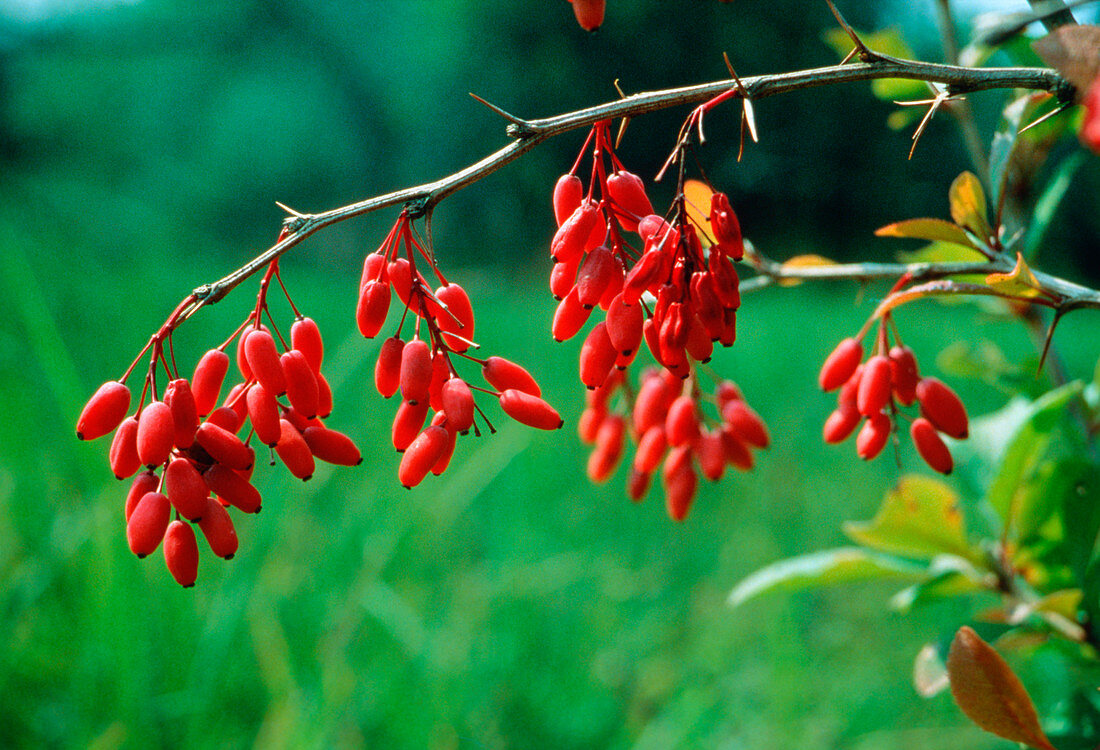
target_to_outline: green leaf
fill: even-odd
[[[1022,419],[1011,433],[1000,460],[1001,468],[989,488],[986,497],[991,506],[1006,524],[1014,525],[1019,520],[1028,519],[1032,528],[1039,522],[1034,503],[1041,499],[1042,493],[1028,493],[1028,485],[1042,461],[1053,436],[1053,432],[1070,402],[1081,394],[1084,385],[1076,381],[1049,392],[1030,404],[1022,415]]]
[[[1023,254],[1034,262],[1043,238],[1054,217],[1061,202],[1067,192],[1078,169],[1086,161],[1086,152],[1077,150],[1060,163],[1038,199],[1032,214],[1032,219],[1023,241]]]
[[[954,243],[936,241],[914,251],[901,251],[896,254],[900,261],[906,263],[920,263],[969,262],[984,260],[984,256],[977,251]],[[957,280],[971,280],[980,284],[984,279],[984,274],[953,276]]]
[[[926,580],[918,582],[896,593],[890,600],[890,607],[902,613],[907,613],[915,606],[930,600],[948,598],[985,589],[983,574],[968,561],[953,555],[942,555],[933,559],[927,571],[930,577]]]
[[[960,174],[953,182],[949,190],[949,198],[951,215],[956,224],[968,229],[985,242],[992,234],[988,219],[988,210],[983,188],[978,178],[972,173],[967,171]]]
[[[875,236],[883,236],[912,238],[951,243],[973,249],[975,245],[962,227],[942,219],[930,218],[916,218],[897,222],[881,227],[875,231]],[[967,253],[967,258],[982,259],[980,253],[976,255]]]
[[[1033,100],[1032,94],[1025,94],[1010,102],[1003,110],[1000,128],[995,134],[990,148],[989,171],[989,182],[992,192],[991,200],[993,205],[998,207],[998,215],[1000,215],[1000,207],[1009,174],[1008,166],[1018,141],[1018,136],[1023,117]]]
[[[739,582],[730,593],[728,601],[731,606],[738,606],[762,594],[783,591],[795,591],[813,587],[867,580],[907,578],[920,578],[923,574],[923,567],[911,562],[853,547],[847,547],[812,553],[780,561],[754,572]]]
[[[963,626],[957,633],[952,643],[947,660],[947,668],[952,694],[963,713],[981,728],[1005,739],[1030,745],[1041,750],[1055,750],[1041,728],[1033,702],[1021,682],[1001,656],[970,628]]]
[[[968,560],[976,560],[976,554],[968,544],[956,493],[939,479],[918,475],[907,475],[900,480],[896,487],[887,492],[882,505],[872,521],[863,523],[849,522],[844,525],[844,532],[857,543],[885,552],[912,557],[929,559],[941,554],[953,554]]]

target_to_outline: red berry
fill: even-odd
[[[251,468],[254,462],[254,451],[234,434],[207,419],[198,429],[195,436],[196,441],[210,456],[213,460],[231,470],[235,469],[243,471]]]
[[[724,422],[729,427],[746,443],[757,448],[767,448],[770,443],[770,438],[765,424],[761,417],[742,400],[737,400],[727,403],[722,412]]]
[[[819,384],[823,391],[828,392],[840,387],[851,377],[862,360],[863,356],[863,350],[861,342],[853,337],[842,340],[828,357],[822,367],[819,377]]]
[[[145,466],[153,467],[164,463],[168,458],[173,448],[175,433],[171,409],[164,402],[154,401],[143,408],[138,418],[138,429],[136,437],[136,447],[139,458]]]
[[[164,553],[166,564],[171,574],[178,584],[186,588],[193,586],[197,578],[198,568],[198,547],[194,532],[190,524],[177,520],[169,525],[164,537]]]
[[[347,466],[359,465],[362,461],[360,451],[349,437],[340,432],[322,426],[308,426],[302,431],[302,435],[314,456],[319,459],[331,464]]]
[[[559,301],[565,298],[574,287],[580,262],[579,259],[569,263],[561,262],[555,262],[552,267],[549,284],[552,296]]]
[[[612,282],[616,275],[622,276],[622,267],[621,262],[609,248],[601,245],[588,253],[580,267],[576,282],[578,298],[582,306],[590,309],[597,305],[606,289]]]
[[[379,281],[389,284],[388,268],[388,264],[385,257],[379,252],[369,253],[365,258],[359,285],[360,289],[370,281]]]
[[[716,239],[716,244],[720,251],[734,260],[740,260],[744,253],[744,247],[740,225],[727,196],[723,193],[715,192],[712,196],[710,215],[710,224]]]
[[[826,420],[823,430],[823,440],[828,444],[836,444],[844,441],[852,434],[862,418],[862,416],[854,405],[845,403],[839,406]]]
[[[864,460],[870,460],[876,457],[884,448],[890,436],[893,424],[890,418],[882,412],[869,416],[858,434],[856,440],[857,455]]]
[[[395,448],[398,452],[405,451],[420,432],[422,428],[429,409],[428,401],[422,401],[416,404],[412,404],[407,401],[402,401],[397,411],[392,427],[392,441]]]
[[[157,492],[148,492],[139,501],[127,521],[127,541],[132,552],[140,558],[147,556],[156,550],[163,538],[170,520],[171,510],[169,500],[164,494]]]
[[[390,304],[391,295],[389,283],[381,281],[369,281],[361,288],[358,299],[356,313],[357,326],[361,334],[367,338],[373,338],[378,334],[384,325],[387,317]]]
[[[949,449],[931,422],[924,418],[917,418],[911,425],[910,432],[913,442],[919,454],[929,467],[936,471],[946,475],[951,473],[953,469],[953,459]]]
[[[635,399],[632,416],[634,427],[639,433],[644,433],[654,426],[664,426],[668,409],[679,393],[679,385],[674,386],[662,377],[654,376],[644,380]]]
[[[132,482],[126,498],[125,507],[125,520],[128,521],[137,505],[146,494],[156,491],[160,485],[160,478],[153,472],[148,470],[137,475]]]
[[[131,417],[123,421],[115,432],[109,454],[109,462],[113,473],[120,480],[134,475],[142,466],[142,462],[137,453],[137,439],[138,421],[136,417]]]
[[[227,560],[232,558],[238,549],[239,543],[232,520],[224,506],[213,498],[208,498],[201,519],[198,524],[206,539],[211,550],[214,554]]]
[[[232,407],[226,406],[222,406],[212,410],[204,422],[215,425],[231,433],[235,433],[239,431],[243,421],[237,410]]]
[[[656,425],[646,430],[642,435],[636,450],[633,465],[634,470],[641,473],[651,474],[657,469],[668,447],[664,426]]]
[[[594,444],[601,425],[608,415],[606,408],[589,406],[583,410],[578,420],[578,436],[582,443],[588,445]]]
[[[451,283],[440,287],[435,292],[436,298],[447,307],[436,316],[436,321],[443,335],[443,339],[447,347],[456,352],[464,352],[469,349],[474,338],[475,325],[472,304],[466,291],[457,284]]]
[[[432,474],[438,476],[442,474],[447,468],[453,455],[456,444],[456,432],[448,426],[446,414],[439,412],[432,418],[431,425],[445,428],[448,436],[447,445],[431,469]]]
[[[915,355],[908,346],[894,346],[890,351],[889,356],[891,368],[891,380],[894,393],[899,402],[906,406],[911,405],[916,399],[916,386],[920,379]]]
[[[327,418],[332,413],[333,407],[333,396],[331,387],[323,374],[319,372],[316,372],[318,388],[318,403],[317,416],[321,418]]]
[[[307,418],[312,418],[317,415],[319,404],[319,387],[315,372],[304,353],[293,348],[283,354],[280,359],[283,371],[286,377],[286,395],[292,407]]]
[[[726,454],[721,431],[706,431],[700,437],[696,444],[696,456],[698,460],[701,473],[710,481],[719,481],[723,475],[726,463]]]
[[[580,205],[583,198],[583,184],[579,178],[571,174],[565,174],[559,178],[554,188],[552,201],[556,222],[559,227]]]
[[[300,351],[305,357],[310,366],[315,373],[320,371],[323,360],[324,350],[322,337],[316,322],[307,317],[302,317],[295,320],[291,328],[291,346],[293,350]]]
[[[389,398],[395,394],[400,387],[403,351],[405,345],[403,340],[395,336],[386,339],[381,346],[375,369],[375,385],[380,394],[385,398]]]
[[[441,396],[443,412],[447,415],[448,425],[451,430],[465,434],[473,425],[475,409],[473,395],[468,385],[461,379],[457,377],[451,377],[443,385]]]
[[[514,389],[530,394],[537,397],[541,396],[541,390],[537,383],[527,370],[521,366],[501,357],[491,356],[483,363],[482,373],[484,378],[491,386],[499,391]]]
[[[607,190],[612,203],[616,218],[625,230],[632,232],[636,230],[640,219],[653,214],[652,205],[645,192],[644,184],[640,177],[627,171],[619,171],[610,175],[607,179]]]
[[[255,378],[274,396],[282,395],[286,389],[285,377],[274,338],[266,330],[256,329],[249,332],[243,343],[246,360]]]
[[[216,463],[207,469],[203,475],[204,480],[210,490],[216,494],[219,498],[246,513],[255,513],[261,510],[261,497],[259,492],[251,483],[235,470],[224,464]],[[206,511],[204,509],[204,520]]]
[[[580,301],[578,287],[574,286],[567,296],[559,303],[552,321],[551,333],[555,341],[561,342],[572,338],[584,325],[591,313],[591,309],[583,306]]]
[[[171,381],[166,389],[164,400],[171,410],[173,419],[174,431],[174,442],[176,447],[183,449],[190,447],[193,443],[194,433],[199,424],[199,417],[196,402],[189,381],[181,378]]]
[[[727,462],[736,469],[747,472],[753,468],[754,460],[751,451],[736,432],[727,426],[721,430],[722,443]]]
[[[206,501],[209,495],[209,490],[200,473],[187,458],[175,458],[168,465],[164,473],[164,491],[172,505],[180,515],[193,522],[200,519],[206,507]]]
[[[197,411],[200,416],[206,416],[216,406],[222,385],[230,364],[229,356],[223,351],[214,349],[206,352],[196,366],[191,385]]]
[[[414,405],[429,398],[433,371],[431,351],[428,344],[420,339],[415,339],[407,343],[403,348],[399,374],[399,386],[403,399]]]
[[[559,228],[551,242],[551,256],[555,262],[577,263],[588,248],[593,235],[600,234],[602,238],[603,224],[602,217],[595,203],[590,201],[582,204],[574,212]],[[598,238],[591,248],[599,244]]]
[[[605,0],[571,0],[573,4],[573,8],[575,16],[580,26],[585,30],[590,32],[594,31],[603,23],[605,10]]]
[[[687,445],[672,449],[665,461],[662,470],[662,477],[666,493],[666,507],[671,519],[681,522],[688,514],[697,489],[697,477],[692,462],[692,448]]]
[[[257,438],[264,444],[268,446],[274,446],[278,441],[281,433],[279,405],[275,397],[271,394],[259,383],[255,383],[247,390],[246,399],[248,414]]]
[[[628,497],[635,502],[641,502],[647,493],[652,480],[652,474],[632,470],[628,478],[626,487]]]
[[[77,422],[76,431],[78,439],[91,440],[106,435],[118,427],[128,412],[131,397],[129,389],[123,384],[117,381],[108,381],[99,387],[86,404]]]
[[[426,429],[409,445],[402,458],[398,471],[398,478],[400,483],[407,488],[415,486],[421,482],[447,449],[451,436],[445,428],[432,425]]]
[[[299,431],[286,419],[280,419],[281,435],[275,447],[275,451],[291,473],[296,477],[304,481],[311,478],[315,469],[315,462],[311,450]]]
[[[609,415],[602,423],[597,433],[594,449],[589,457],[587,465],[587,476],[593,483],[601,483],[609,479],[614,472],[622,456],[625,436],[625,421],[620,415]]]
[[[500,394],[500,404],[503,411],[517,421],[528,426],[545,430],[552,430],[559,429],[564,423],[559,414],[545,401],[538,397],[516,389],[505,389]]]
[[[915,393],[923,415],[937,430],[957,439],[965,439],[968,435],[968,419],[964,405],[954,391],[936,378],[924,378],[918,382]]]
[[[665,422],[665,431],[669,446],[678,447],[692,444],[699,437],[699,418],[695,401],[690,395],[681,395],[674,400],[668,410]]]
[[[865,416],[871,416],[881,411],[890,402],[891,386],[891,371],[890,360],[885,355],[873,355],[865,364],[856,398],[856,404],[860,413]]]
[[[608,335],[607,328],[605,322],[600,322],[591,329],[582,346],[579,359],[580,380],[587,388],[592,389],[598,388],[607,380],[615,365],[618,354]]]

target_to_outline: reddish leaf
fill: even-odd
[[[1031,46],[1043,61],[1057,70],[1076,87],[1079,97],[1084,95],[1090,84],[1100,73],[1100,26],[1088,25],[1061,26],[1044,37],[1033,42]]]

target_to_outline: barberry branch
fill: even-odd
[[[232,289],[314,233],[332,224],[393,206],[404,205],[414,218],[426,213],[447,196],[490,175],[552,137],[608,119],[632,117],[677,106],[703,102],[735,86],[730,80],[722,80],[697,85],[635,94],[622,99],[547,118],[524,121],[509,115],[507,133],[514,141],[461,170],[438,180],[377,196],[325,212],[312,214],[294,212],[284,223],[284,236],[273,246],[223,278],[195,289],[193,302],[181,318],[188,318],[204,306],[221,301]],[[904,60],[873,52],[863,55],[866,61],[785,73],[742,78],[741,83],[748,99],[757,99],[807,88],[883,78],[905,78],[941,84],[952,94],[1015,88],[1053,92],[1062,101],[1073,101],[1074,87],[1053,69],[1024,67],[1006,68],[977,68]]]

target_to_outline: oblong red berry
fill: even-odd
[[[413,404],[403,400],[397,410],[392,427],[391,437],[395,449],[399,452],[406,450],[420,432],[424,424],[429,408],[427,400]]]
[[[206,352],[196,366],[191,383],[191,389],[195,400],[197,413],[203,417],[210,413],[217,404],[221,389],[230,364],[230,357],[223,351],[214,349]]]
[[[574,13],[577,20],[582,29],[591,32],[596,30],[603,23],[605,11],[606,0],[572,0]]]
[[[666,494],[666,508],[669,515],[673,520],[682,521],[688,514],[697,489],[697,477],[692,462],[692,448],[687,445],[672,449],[665,461],[661,471]]]
[[[894,393],[899,402],[906,406],[911,405],[916,399],[916,387],[920,379],[919,373],[915,356],[912,350],[907,346],[894,346],[890,351],[889,356],[891,367],[891,380]]]
[[[711,228],[716,238],[716,244],[720,251],[734,260],[739,260],[743,257],[744,247],[740,225],[727,196],[723,193],[715,192],[712,196],[710,219]]]
[[[239,543],[232,519],[224,506],[212,497],[207,499],[206,507],[199,522],[199,526],[211,550],[214,554],[227,560],[233,558],[238,549]]]
[[[360,289],[370,281],[380,281],[389,284],[388,265],[386,258],[379,252],[369,253],[365,258],[359,284]]]
[[[213,424],[231,433],[235,433],[239,431],[243,423],[241,416],[235,408],[228,406],[221,406],[210,412],[205,421],[208,423]]]
[[[447,435],[447,444],[443,451],[431,469],[432,474],[438,476],[442,474],[448,467],[456,446],[456,437],[457,433],[445,425],[445,414],[444,416],[443,423],[437,423],[434,417],[432,421],[433,425],[445,428]],[[437,413],[437,417],[443,413]]]
[[[503,411],[518,422],[537,429],[550,430],[559,429],[565,422],[553,407],[545,401],[538,397],[516,389],[505,389],[500,394],[500,404]]]
[[[293,350],[299,351],[305,356],[306,360],[314,372],[319,372],[323,361],[324,350],[323,342],[319,328],[315,321],[308,317],[299,317],[291,326],[291,346]]]
[[[724,473],[726,462],[726,455],[722,438],[721,431],[705,431],[697,441],[695,454],[698,461],[700,470],[704,477],[711,481],[719,481]]]
[[[674,387],[661,376],[654,376],[644,380],[635,399],[632,415],[634,427],[639,433],[643,433],[652,427],[658,425],[664,426],[667,410],[678,395],[678,386]]]
[[[181,516],[193,522],[200,519],[206,507],[206,501],[209,496],[209,490],[201,474],[189,460],[181,457],[173,459],[164,471],[164,492],[172,505]]]
[[[107,434],[116,429],[126,416],[129,409],[131,395],[127,386],[117,381],[108,381],[99,387],[83,408],[76,425],[77,438],[83,440],[91,440]]]
[[[381,346],[375,369],[375,382],[376,388],[383,397],[390,398],[399,390],[401,379],[402,355],[405,344],[403,340],[395,336],[386,339]]]
[[[315,371],[303,352],[292,349],[283,354],[280,359],[286,379],[286,396],[293,408],[307,418],[312,418],[317,415],[319,404],[319,387]]]
[[[444,384],[451,376],[450,366],[446,353],[441,349],[436,351],[432,357],[432,376],[429,387],[429,403],[432,410],[438,412],[442,410],[442,389]]]
[[[261,494],[246,478],[225,464],[217,463],[207,469],[203,474],[204,480],[210,490],[216,494],[219,498],[246,513],[255,513],[261,510]]]
[[[579,261],[585,250],[590,237],[597,229],[602,222],[602,218],[595,203],[590,201],[582,204],[574,212],[559,228],[551,242],[551,256],[555,262],[575,263]]]
[[[857,408],[848,402],[838,406],[828,417],[823,428],[823,439],[826,444],[837,444],[843,442],[852,434],[862,418]]]
[[[115,433],[109,453],[109,461],[113,474],[120,480],[132,476],[141,468],[143,464],[137,452],[137,439],[138,421],[136,417],[130,417],[121,423]]]
[[[318,394],[318,403],[317,416],[321,418],[327,418],[332,413],[333,407],[333,396],[330,384],[322,373],[318,372],[317,374]]]
[[[541,389],[531,374],[523,367],[509,360],[496,356],[490,356],[484,363],[482,369],[483,377],[491,386],[499,391],[513,389],[525,392],[537,397],[541,396]]]
[[[156,491],[160,485],[160,478],[152,470],[147,470],[135,476],[128,491],[125,506],[125,520],[128,521],[137,505],[145,494]]]
[[[430,425],[411,442],[403,456],[398,471],[398,478],[400,483],[407,488],[412,488],[420,483],[444,453],[451,438],[447,430],[440,426]]]
[[[580,267],[576,282],[579,301],[583,307],[592,308],[598,303],[607,287],[612,281],[616,272],[621,269],[621,264],[610,249],[601,245],[588,253]]]
[[[475,325],[473,309],[469,296],[459,284],[449,283],[438,288],[435,292],[436,299],[447,307],[436,316],[436,321],[442,333],[446,346],[456,352],[464,352],[469,349],[474,339]]]
[[[607,331],[606,323],[602,321],[592,328],[582,345],[579,360],[579,374],[581,382],[589,389],[594,389],[603,385],[612,371],[618,356],[618,352],[612,343]]]
[[[182,521],[176,520],[169,524],[164,537],[164,555],[167,567],[176,582],[185,588],[192,587],[197,579],[198,567],[199,562],[197,541],[191,525]]]
[[[359,294],[356,312],[357,328],[365,338],[373,338],[380,332],[385,323],[387,317],[391,299],[390,283],[372,280],[367,282],[361,289]]]
[[[927,418],[938,431],[957,439],[965,439],[968,435],[968,417],[964,406],[955,392],[945,384],[937,379],[927,377],[920,380],[915,390],[915,394],[923,416]]]
[[[559,301],[565,298],[574,287],[579,265],[579,259],[569,263],[561,262],[555,262],[551,270],[549,285],[552,296]]]
[[[746,443],[757,448],[767,448],[770,443],[770,437],[766,426],[761,417],[742,400],[736,400],[728,403],[723,409],[722,415],[725,423]]]
[[[243,343],[246,360],[255,378],[274,396],[282,395],[286,389],[285,375],[282,369],[280,358],[276,344],[271,334],[261,329],[250,330]]]
[[[561,342],[572,338],[584,325],[591,313],[591,309],[583,306],[580,301],[578,287],[574,286],[567,296],[560,302],[555,312],[552,323],[551,332],[555,341]]]
[[[882,413],[869,416],[857,435],[856,442],[857,455],[864,460],[870,460],[876,457],[884,448],[890,436],[892,429],[892,421],[888,416]]]
[[[174,430],[174,442],[176,447],[183,449],[190,447],[193,442],[195,431],[199,424],[199,417],[196,402],[188,380],[181,378],[171,381],[165,391],[164,401],[172,411]]]
[[[742,440],[738,434],[728,427],[724,427],[721,431],[721,439],[727,462],[736,469],[747,472],[753,468],[754,460],[749,448]]]
[[[577,430],[580,441],[584,444],[594,444],[601,424],[608,415],[606,408],[602,406],[598,407],[590,406],[583,410],[578,420]]]
[[[465,434],[473,425],[475,409],[473,394],[466,382],[457,377],[451,377],[443,385],[441,394],[442,410],[447,416],[448,426],[454,431]]]
[[[171,508],[168,498],[163,494],[155,491],[146,493],[139,501],[128,519],[126,531],[128,544],[132,552],[140,558],[147,556],[156,550],[164,536],[170,520]]]
[[[254,451],[234,434],[207,419],[198,429],[195,436],[196,441],[210,456],[215,461],[231,470],[246,470],[252,467],[254,460]]]
[[[595,483],[601,483],[609,479],[614,472],[622,456],[625,437],[625,420],[617,414],[611,414],[603,421],[597,433],[594,450],[590,453],[586,469],[589,480]]]
[[[255,383],[247,389],[246,402],[248,415],[257,438],[264,444],[268,446],[273,446],[278,442],[280,434],[280,413],[277,399],[259,383]]]
[[[918,452],[927,465],[935,471],[946,475],[951,473],[953,469],[953,459],[949,449],[932,423],[928,420],[922,417],[913,421],[910,430],[911,437]]]
[[[399,373],[399,385],[403,400],[415,404],[421,401],[427,401],[430,394],[430,387],[433,373],[432,356],[428,343],[420,339],[414,339],[406,344],[403,348]]]
[[[311,450],[299,431],[286,419],[280,419],[281,435],[275,447],[276,453],[293,475],[301,480],[305,481],[311,478],[315,470],[315,462]]]
[[[641,219],[653,213],[652,205],[646,194],[644,184],[641,178],[634,174],[626,171],[619,171],[614,173],[607,178],[607,190],[612,202],[616,218],[625,230],[632,232],[636,230]]]
[[[635,471],[648,474],[652,474],[658,467],[668,447],[664,426],[656,425],[646,430],[642,435],[636,450],[633,465]]]
[[[315,457],[330,464],[346,466],[353,466],[362,463],[362,457],[359,450],[348,436],[335,430],[329,429],[322,425],[305,427],[301,434]]]
[[[138,429],[136,437],[136,447],[138,455],[143,464],[151,467],[163,464],[168,458],[173,448],[175,435],[173,419],[171,409],[162,401],[154,401],[144,407],[138,418]]]
[[[699,420],[695,400],[689,395],[681,395],[674,400],[668,409],[665,421],[665,431],[668,444],[673,447],[678,447],[692,444],[699,435]]]
[[[558,180],[555,185],[552,196],[552,202],[556,223],[559,227],[580,205],[583,198],[583,184],[579,178],[571,174],[564,174]]]
[[[634,502],[641,502],[644,498],[648,491],[652,480],[652,474],[632,470],[628,478],[626,488],[628,497]]]
[[[891,369],[889,357],[879,354],[871,357],[865,364],[856,397],[856,403],[858,411],[865,416],[871,416],[882,410],[890,400],[891,388]]]
[[[819,384],[823,391],[828,392],[840,387],[851,377],[862,360],[863,356],[863,347],[859,340],[852,338],[843,339],[828,357],[823,365],[819,375]]]

